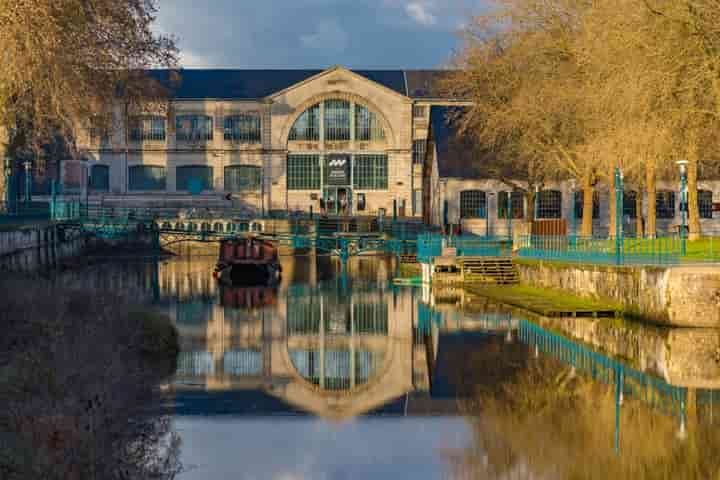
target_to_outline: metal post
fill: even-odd
[[[538,220],[539,218],[539,208],[540,204],[539,199],[540,188],[538,184],[535,187],[535,201],[534,216],[534,220]]]
[[[512,243],[513,236],[512,235],[512,223],[513,219],[512,204],[512,191],[507,192],[507,202],[506,200],[507,207],[506,209],[508,221],[508,237]]]
[[[687,237],[686,233],[687,223],[688,204],[687,195],[687,160],[682,160],[677,162],[680,168],[680,175],[681,219],[680,237],[681,243],[681,255],[686,256],[686,241]]]
[[[31,171],[32,164],[29,160],[24,162],[25,174],[25,202],[28,206],[31,202],[32,196],[31,190],[32,186],[32,182]]]
[[[620,266],[623,262],[624,256],[623,250],[624,244],[622,223],[623,203],[624,186],[623,183],[623,174],[620,168],[618,166],[615,170],[615,188],[616,192],[615,227],[616,255],[616,264]]]
[[[577,201],[576,182],[573,178],[570,183],[572,194],[572,200],[571,223],[571,235],[577,236],[577,207],[576,209]]]
[[[50,216],[51,220],[55,220],[57,215],[56,205],[57,201],[56,180],[52,179],[51,182],[51,191],[50,212]]]
[[[397,219],[397,199],[393,199],[393,224]]]

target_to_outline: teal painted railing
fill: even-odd
[[[431,263],[433,258],[441,256],[443,247],[450,248],[455,248],[457,256],[487,256],[491,257],[510,256],[511,252],[511,240],[507,237],[486,237],[471,235],[466,235],[447,237],[437,234],[425,234],[418,236],[417,242],[417,253],[418,261],[422,263]]]

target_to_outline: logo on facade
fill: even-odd
[[[328,164],[329,167],[343,167],[347,164],[347,159],[343,158],[338,158],[329,161]]]
[[[339,157],[331,157],[327,159],[326,164],[327,174],[326,172],[327,185],[340,185],[344,186],[349,184],[350,180],[350,163],[348,157]]]

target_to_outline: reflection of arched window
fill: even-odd
[[[289,351],[290,358],[298,374],[310,382],[326,390],[348,390],[367,383],[382,363],[384,357],[382,353],[360,349],[356,350],[344,349],[294,349]]]
[[[259,190],[261,185],[262,175],[262,167],[245,165],[234,165],[225,167],[224,172],[224,187],[225,191],[229,191],[236,192],[252,190]]]
[[[460,192],[460,212],[461,218],[486,218],[487,211],[486,210],[487,205],[486,202],[486,194],[484,191],[476,190],[466,190]]]
[[[224,353],[223,358],[223,371],[226,375],[235,376],[257,376],[262,374],[262,352],[259,350],[231,350]]]
[[[574,207],[575,217],[578,219],[582,219],[584,211],[584,191],[575,191],[574,194]],[[600,210],[599,193],[596,191],[594,191],[592,201],[592,219],[598,219],[600,215]]]
[[[109,167],[105,165],[93,165],[90,170],[89,183],[88,185],[91,190],[98,192],[105,192],[109,191]]]
[[[555,190],[544,190],[539,192],[537,218],[542,219],[558,219],[562,218],[562,192]]]

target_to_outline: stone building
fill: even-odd
[[[62,162],[65,191],[87,193],[90,201],[126,205],[196,205],[231,207],[253,214],[295,211],[361,216],[392,215],[422,219],[434,225],[459,225],[463,231],[504,235],[511,228],[519,228],[528,211],[527,200],[488,168],[492,160],[459,135],[448,120],[454,110],[469,105],[461,99],[443,98],[437,86],[443,71],[368,70],[355,72],[338,66],[323,70],[180,70],[177,75],[165,70],[150,71],[150,75],[171,89],[170,108],[137,114],[116,110],[116,128],[108,135],[93,135],[92,130],[78,140],[87,160]],[[581,195],[567,182],[546,185],[540,195],[538,218],[566,218],[569,229],[580,224]],[[670,230],[680,222],[680,204],[677,183],[658,182],[658,230]],[[700,209],[704,229],[720,228],[720,182],[700,182]],[[606,233],[610,195],[601,184],[594,213],[596,233]],[[633,186],[628,184],[624,218],[629,230],[635,229],[635,212]],[[509,220],[508,201],[512,204]]]

